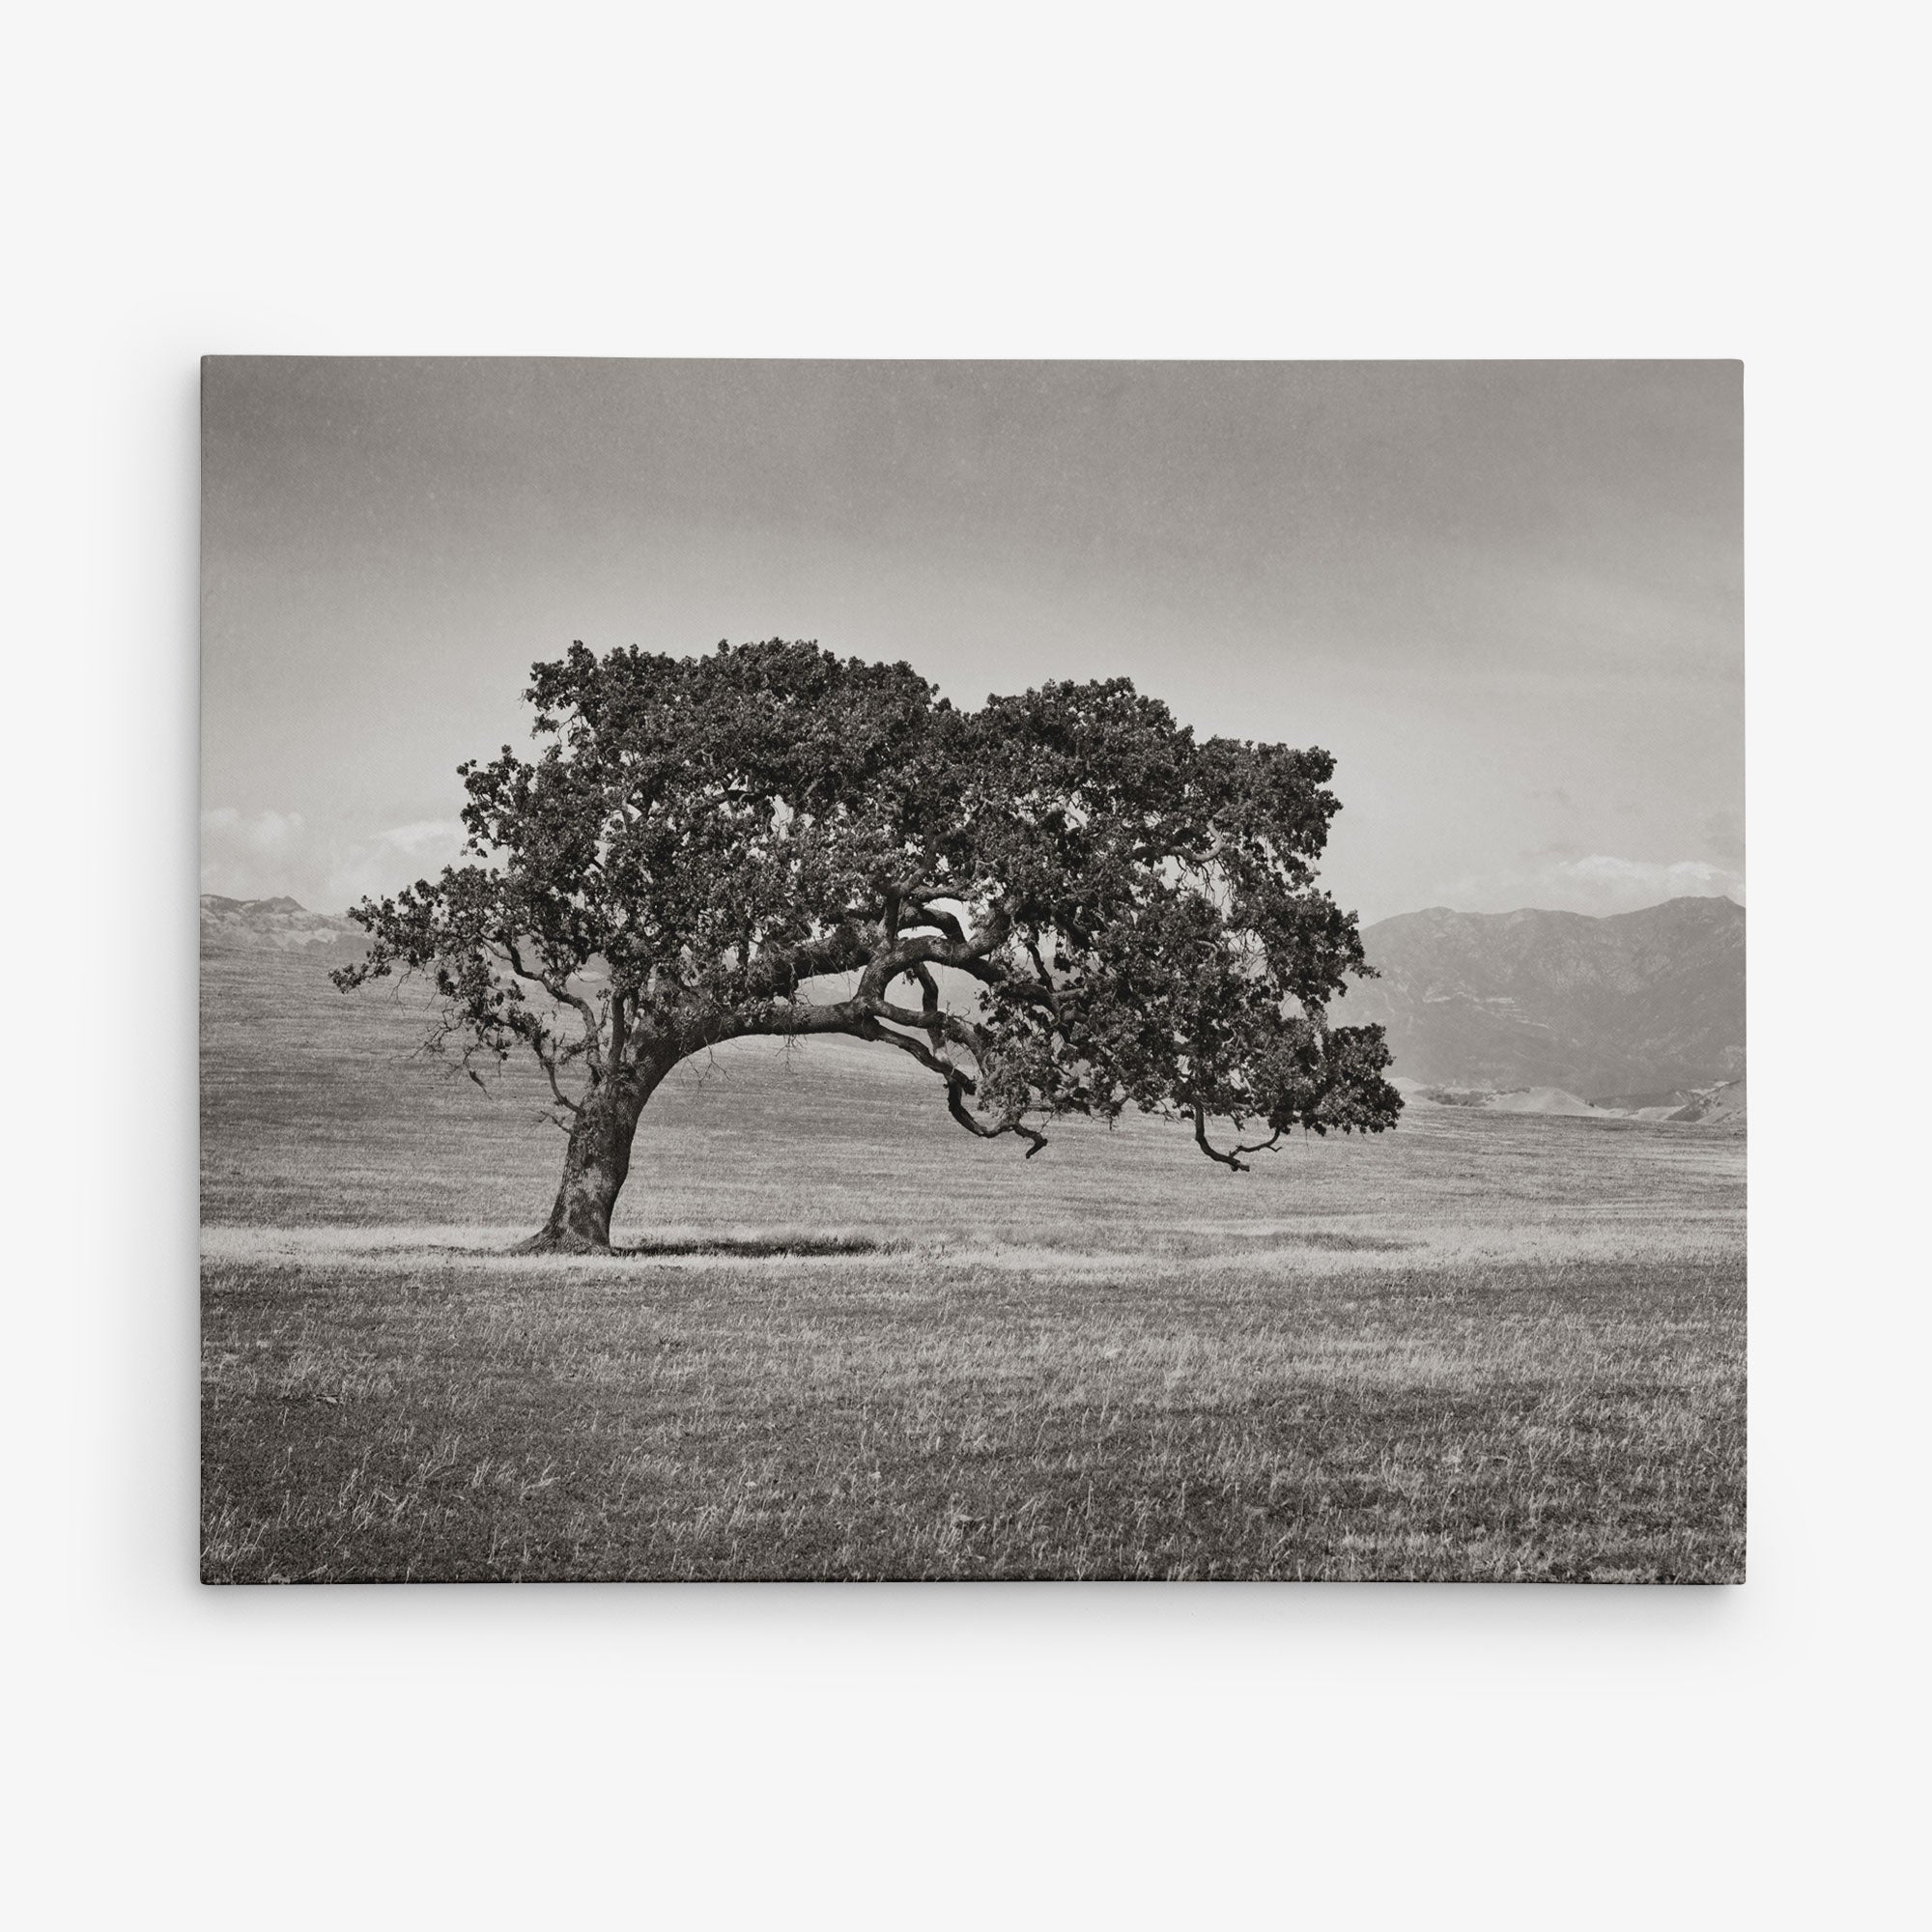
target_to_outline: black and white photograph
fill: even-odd
[[[1737,361],[823,361],[211,356],[202,366],[200,1076],[203,1580],[211,1583],[1117,1579],[1725,1584],[1747,1574],[1743,370]]]
[[[1923,1917],[1927,1111],[1918,1099],[1928,690],[1923,30],[1906,9],[1691,5],[894,9],[114,6],[29,10],[9,38],[7,817],[4,1719],[0,1909],[21,1926],[1110,1928],[1892,1928]]]

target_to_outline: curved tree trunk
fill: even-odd
[[[632,1146],[638,1122],[651,1089],[621,1079],[601,1083],[586,1095],[572,1124],[561,1181],[546,1227],[522,1246],[523,1252],[609,1253],[611,1217],[629,1172]]]

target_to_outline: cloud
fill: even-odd
[[[1596,854],[1577,858],[1551,858],[1507,870],[1464,877],[1440,888],[1438,901],[1470,912],[1497,912],[1531,907],[1603,915],[1636,910],[1680,896],[1727,896],[1741,904],[1747,899],[1743,869],[1698,859],[1660,863]]]
[[[1726,810],[1709,813],[1704,821],[1702,844],[1734,868],[1741,870],[1745,861],[1745,829],[1742,811]]]
[[[300,836],[304,822],[300,814],[268,810],[246,815],[233,808],[223,807],[205,811],[202,816],[203,838],[230,850],[268,853],[288,849]]]
[[[334,850],[326,887],[331,904],[349,905],[365,896],[381,896],[423,877],[432,876],[459,859],[467,830],[455,820],[420,820],[384,830],[370,838],[344,842]]]
[[[292,895],[312,910],[336,912],[365,896],[385,895],[458,860],[466,834],[463,825],[452,819],[420,819],[365,835],[312,827],[300,814],[270,810],[249,812],[222,805],[202,812],[202,891],[242,898]]]
[[[266,810],[246,814],[229,806],[204,811],[201,818],[202,890],[239,898],[273,896],[288,890],[283,881],[299,862],[306,839],[301,814]]]
[[[455,820],[421,820],[384,831],[377,836],[377,842],[400,851],[413,858],[439,855],[445,863],[459,852],[467,833],[464,826]]]

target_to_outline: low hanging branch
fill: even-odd
[[[1327,753],[1194,736],[1124,680],[1053,685],[960,713],[906,667],[842,662],[810,644],[773,640],[683,660],[626,650],[600,659],[581,645],[531,671],[538,754],[465,765],[467,862],[352,914],[373,935],[366,958],[333,976],[345,991],[395,971],[428,974],[442,1001],[443,1026],[498,1059],[527,1049],[541,1065],[568,1133],[563,1180],[537,1247],[604,1250],[641,1110],[666,1074],[685,1058],[736,1037],[838,1035],[895,1046],[942,1082],[951,1117],[979,1139],[1018,1138],[1033,1158],[1059,1114],[1113,1119],[1129,1105],[1191,1119],[1201,1151],[1237,1173],[1293,1128],[1382,1131],[1400,1113],[1379,1028],[1330,1027],[1326,1006],[1365,965],[1354,922],[1314,881],[1334,810]],[[1232,1152],[1209,1139],[1210,1119],[1234,1123]]]
[[[1250,1169],[1240,1156],[1269,1151],[1279,1145],[1281,1138],[1280,1131],[1270,1135],[1268,1139],[1249,1145],[1238,1145],[1229,1151],[1217,1150],[1208,1138],[1206,1107],[1197,1104],[1192,1110],[1196,1141],[1202,1151],[1214,1161],[1227,1166],[1235,1172],[1246,1172]]]

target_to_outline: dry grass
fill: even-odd
[[[1158,1123],[1064,1133],[1034,1162],[958,1135],[911,1070],[878,1053],[744,1051],[677,1083],[647,1113],[622,1238],[655,1252],[589,1263],[505,1253],[547,1208],[558,1145],[520,1085],[493,1099],[402,1057],[417,1027],[406,1006],[346,1002],[315,984],[316,961],[213,960],[205,1042],[205,1574],[213,1579],[961,1577],[1252,1577],[1727,1580],[1742,1576],[1744,1495],[1744,1143],[1684,1127],[1419,1110],[1382,1141],[1299,1144],[1251,1177],[1226,1176]]]

